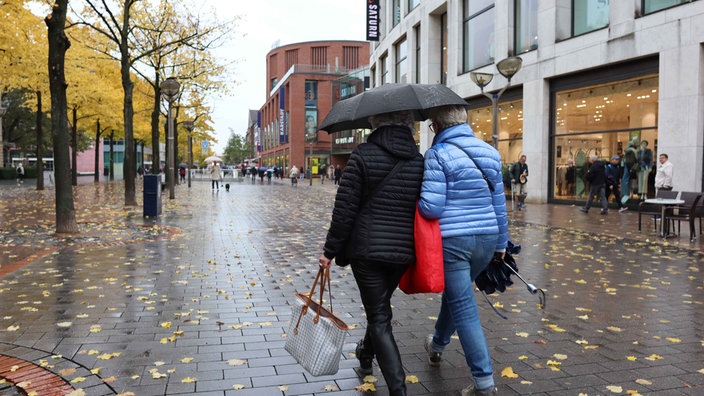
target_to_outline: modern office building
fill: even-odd
[[[368,28],[380,40],[372,44],[370,71],[372,87],[391,82],[444,83],[470,102],[470,123],[477,136],[491,143],[493,105],[471,78],[472,71],[495,75],[483,92],[498,94],[507,84],[507,79],[497,73],[496,64],[506,58],[517,56],[522,59],[522,67],[498,99],[498,147],[506,163],[515,162],[521,154],[526,154],[530,172],[527,186],[529,202],[574,202],[586,198],[583,176],[587,159],[593,154],[602,159],[624,154],[632,145],[638,150],[644,141],[652,151],[654,167],[659,153],[667,153],[674,166],[674,186],[676,190],[703,191],[704,153],[704,1],[675,0],[430,0],[371,0],[380,5],[379,21],[374,21]],[[429,146],[433,137],[424,122],[420,125],[421,152]],[[650,178],[647,194],[652,195],[652,173],[641,175]],[[569,163],[575,163],[575,172],[568,172]],[[634,182],[631,192],[636,192],[639,186]],[[648,172],[642,167],[637,173]]]
[[[294,165],[317,176],[320,166],[341,164],[335,158],[333,151],[333,137],[327,133],[317,131],[318,124],[329,111],[333,103],[340,99],[340,93],[364,89],[355,83],[345,84],[345,78],[353,78],[355,70],[363,69],[369,62],[369,43],[357,41],[314,41],[280,46],[267,53],[267,71],[266,102],[259,110],[255,124],[250,112],[250,125],[254,127],[253,141],[260,163],[265,166],[276,166],[288,169]]]

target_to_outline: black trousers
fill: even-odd
[[[393,336],[391,323],[392,313],[390,300],[393,293],[396,289],[406,268],[398,265],[382,265],[376,263],[352,262],[352,268],[360,293],[367,317],[367,326],[363,344],[363,357],[375,356],[389,389],[389,395],[400,396],[406,395],[405,376],[398,347]]]
[[[621,201],[620,184],[612,184],[608,183],[606,189],[606,194],[607,202],[609,197],[610,199],[611,194],[613,194],[617,203],[619,208],[625,207],[624,206]]]

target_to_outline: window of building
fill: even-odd
[[[441,84],[447,84],[447,74],[448,66],[447,68],[448,52],[448,32],[447,17],[447,13],[441,14],[441,27],[440,31],[441,51],[440,67],[441,77]]]
[[[494,20],[495,12],[494,1],[486,0],[472,1],[468,0],[464,0],[463,15],[463,71],[469,71],[494,62]]]
[[[327,66],[327,47],[311,47],[311,59],[312,65],[321,67],[323,66]]]
[[[384,54],[380,59],[381,79],[381,85],[382,85],[388,82],[389,67],[387,59],[387,54]]]
[[[505,165],[516,161],[522,153],[523,125],[523,101],[519,99],[499,103],[498,124],[499,146],[498,149]],[[468,122],[474,132],[476,137],[481,139],[490,144],[493,144],[492,137],[493,132],[492,121],[492,106],[486,106],[469,110],[468,115]]]
[[[271,86],[269,90],[273,90],[275,86],[276,86],[278,82],[278,78],[275,77],[271,79]]]
[[[591,155],[597,155],[599,159],[608,161],[614,155],[622,157],[622,162],[630,161],[633,154],[632,148],[638,149],[642,141],[647,141],[649,150],[657,151],[658,88],[659,80],[657,74],[557,92],[554,95],[554,130],[553,159],[555,166],[553,172],[553,199],[586,199],[588,188],[585,177],[588,166],[588,160]],[[644,183],[638,186],[638,172],[631,170],[625,178],[622,190],[625,196],[631,193],[651,195],[654,191],[653,186]],[[647,191],[638,191],[639,187]]]
[[[343,46],[342,66],[348,70],[352,70],[356,69],[360,67],[359,60],[359,47],[347,46]]]
[[[603,28],[609,25],[609,0],[573,0],[572,20],[573,36],[579,35]]]
[[[392,21],[392,27],[394,27],[400,23],[401,17],[401,0],[392,0],[392,14],[393,12]]]
[[[420,0],[408,0],[408,13],[420,4]]]
[[[515,51],[517,54],[537,49],[538,45],[537,28],[537,18],[538,0],[516,0],[515,5],[515,21],[516,25],[515,32]]]
[[[642,0],[642,6],[643,14],[645,15],[686,3],[689,3],[693,0]]]
[[[396,44],[395,47],[396,62],[395,63],[395,81],[398,83],[408,83],[408,47],[406,38],[405,38]]]
[[[420,83],[421,65],[421,36],[420,25],[414,27],[415,52],[415,57],[414,61],[415,66],[415,70],[414,83]]]
[[[286,68],[287,72],[293,65],[298,64],[298,49],[292,49],[294,50],[289,50],[285,51],[285,56]]]
[[[370,67],[370,80],[371,84],[369,88],[372,88],[376,86],[376,81],[377,83],[376,76],[376,68],[374,67]]]

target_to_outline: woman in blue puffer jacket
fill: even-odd
[[[472,383],[462,391],[462,395],[491,395],[497,392],[494,382],[492,365],[486,340],[479,319],[472,283],[496,255],[503,257],[508,239],[508,224],[504,191],[502,179],[500,155],[496,149],[475,136],[468,124],[466,109],[460,106],[447,106],[430,111],[431,129],[437,131],[432,147],[425,153],[424,174],[418,206],[421,213],[426,218],[439,219],[443,243],[445,285],[440,312],[435,327],[435,333],[426,337],[425,344],[430,366],[440,366],[442,350],[448,344],[453,333],[457,330],[473,379]],[[485,181],[481,169],[487,177]]]

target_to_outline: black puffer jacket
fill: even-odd
[[[330,259],[337,258],[336,263],[345,265],[349,262],[363,261],[371,263],[387,263],[401,265],[409,265],[415,262],[413,231],[416,202],[419,196],[423,173],[423,159],[418,150],[410,130],[401,126],[382,126],[371,134],[366,143],[359,145],[351,155],[344,169],[335,202],[331,224],[324,248],[324,255]],[[394,167],[399,160],[408,160],[398,172],[371,198],[370,194]]]

